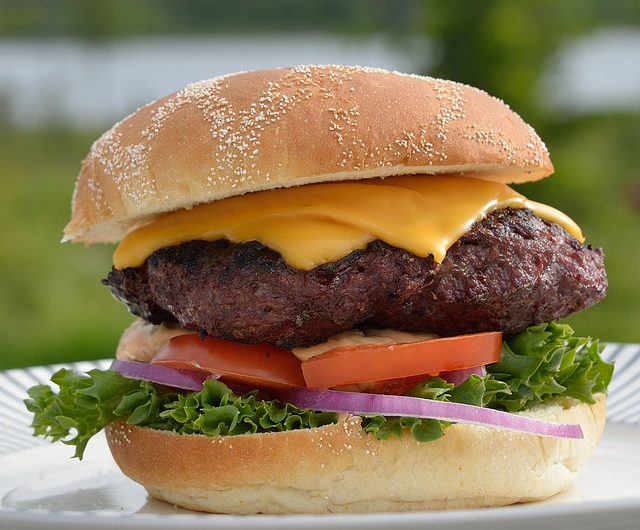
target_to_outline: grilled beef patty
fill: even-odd
[[[249,343],[265,342],[286,347],[308,345],[325,340],[330,335],[359,326],[392,328],[414,331],[430,331],[444,336],[484,331],[518,332],[531,325],[564,317],[595,304],[606,295],[607,284],[603,252],[580,243],[559,226],[540,219],[527,210],[504,209],[495,211],[476,224],[450,248],[440,265],[431,257],[421,258],[380,241],[375,241],[337,261],[304,271],[291,268],[279,254],[257,242],[236,244],[225,241],[193,241],[157,251],[140,267],[111,271],[104,283],[136,314],[153,323],[173,322],[208,335]]]

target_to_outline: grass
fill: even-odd
[[[112,249],[106,246],[84,248],[78,245],[60,244],[62,229],[68,218],[71,192],[79,164],[95,135],[51,131],[44,133],[0,133],[0,225],[4,228],[0,233],[0,352],[0,368],[85,359],[111,357],[120,332],[130,318],[99,282],[109,268]]]
[[[59,243],[63,227],[69,217],[69,201],[80,162],[97,134],[64,131],[20,132],[5,130],[0,135],[0,279],[0,369],[73,360],[111,357],[121,332],[131,318],[100,283],[110,267],[112,246],[85,247]],[[569,319],[578,331],[612,341],[640,341],[640,188],[640,176],[637,160],[640,125],[636,116],[610,116],[564,125],[550,132],[550,146],[558,174],[548,181],[522,187],[531,198],[545,201],[566,211],[578,221],[591,243],[606,248],[611,290],[606,302]]]

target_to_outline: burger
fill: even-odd
[[[90,438],[104,429],[114,459],[126,475],[143,485],[151,496],[188,509],[220,513],[321,513],[425,510],[497,506],[542,499],[566,489],[597,444],[605,422],[605,394],[614,368],[602,360],[597,339],[576,336],[570,326],[557,321],[600,301],[608,290],[602,250],[586,245],[580,229],[564,212],[529,200],[507,185],[539,180],[554,172],[547,150],[535,131],[499,99],[460,83],[369,68],[341,66],[304,66],[233,74],[196,83],[134,112],[97,140],[81,166],[64,241],[116,244],[112,268],[103,282],[138,318],[123,334],[111,369],[78,374],[63,368],[51,378],[57,389],[42,384],[30,389],[26,405],[33,414],[34,433],[74,446],[80,459]]]

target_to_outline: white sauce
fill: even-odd
[[[351,330],[340,333],[333,336],[321,343],[307,347],[292,348],[292,352],[300,361],[305,361],[322,354],[332,349],[342,347],[371,344],[397,344],[418,342],[433,339],[438,337],[437,335],[428,333],[415,333],[390,329],[368,329],[363,331],[357,330]]]
[[[158,350],[172,338],[181,335],[195,333],[180,327],[171,327],[163,324],[155,325],[138,318],[125,330],[121,338],[116,351],[116,359],[131,361],[149,362],[154,357]]]

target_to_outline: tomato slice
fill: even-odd
[[[425,374],[420,375],[383,381],[374,381],[348,385],[341,385],[333,388],[333,389],[342,391],[361,392],[392,395],[404,395],[419,383],[425,380]]]
[[[160,349],[151,362],[174,368],[184,368],[219,374],[226,380],[256,388],[273,389],[287,389],[305,386],[299,361],[291,352],[268,344],[250,345],[208,337],[203,340],[197,335],[192,334],[174,337]]]
[[[502,345],[502,332],[488,332],[400,344],[375,344],[336,348],[302,363],[302,371],[308,388],[329,388],[372,381],[384,381],[422,375],[436,375],[441,372],[459,370],[494,363],[500,360]]]
[[[267,344],[250,345],[209,337],[203,340],[194,334],[177,336],[161,347],[151,362],[175,368],[192,369],[218,374],[228,381],[244,385],[248,387],[279,390],[298,387],[321,388],[333,388],[367,383],[368,391],[395,394],[403,393],[428,375],[436,375],[442,372],[476,367],[500,361],[503,335],[497,331],[430,340],[412,343],[361,345],[337,348],[301,363],[290,351]]]

